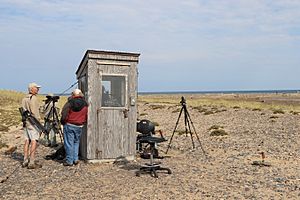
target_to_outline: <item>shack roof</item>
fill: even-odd
[[[79,71],[82,66],[83,62],[87,59],[93,59],[108,60],[125,61],[138,62],[138,57],[141,55],[138,53],[120,52],[114,51],[93,50],[87,50],[77,69],[76,73],[77,75]]]

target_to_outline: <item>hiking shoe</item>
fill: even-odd
[[[24,168],[28,166],[29,162],[28,160],[24,160],[22,164],[22,168]]]
[[[63,166],[73,166],[73,164],[71,164],[65,161],[64,163],[63,161]]]
[[[28,169],[37,169],[42,167],[42,165],[38,163],[34,163],[30,162],[28,165]]]
[[[74,165],[78,165],[80,162],[81,161],[78,160],[74,161]]]

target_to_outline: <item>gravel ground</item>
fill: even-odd
[[[162,164],[172,170],[172,174],[158,173],[159,178],[153,178],[148,173],[136,178],[135,173],[140,165],[149,161],[139,158],[134,161],[122,161],[114,163],[91,164],[82,162],[78,166],[64,167],[61,163],[51,160],[45,160],[44,156],[56,150],[40,145],[38,151],[38,158],[43,167],[39,169],[29,170],[20,166],[22,158],[22,141],[20,128],[2,134],[2,139],[9,144],[18,147],[12,154],[5,155],[6,148],[0,149],[0,180],[4,181],[0,186],[0,199],[7,199],[141,199],[300,199],[300,142],[299,138],[300,126],[300,116],[289,113],[281,114],[274,114],[270,111],[264,110],[258,110],[213,108],[207,107],[207,109],[216,109],[220,112],[207,115],[196,109],[188,108],[191,119],[199,137],[203,151],[194,133],[193,138],[197,148],[193,149],[190,135],[175,133],[168,154],[165,154],[179,114],[178,109],[181,107],[162,103],[159,108],[153,109],[154,104],[140,103],[139,107],[140,119],[148,119],[157,123],[156,130],[161,129],[168,141],[159,145],[160,155],[165,157],[159,160]],[[229,135],[219,136],[210,136],[212,130],[208,130],[213,126],[219,126]],[[272,166],[252,165],[253,161],[262,162],[261,151],[265,156],[264,162]],[[184,130],[183,115],[178,123],[177,132]]]

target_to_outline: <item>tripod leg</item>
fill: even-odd
[[[166,153],[167,154],[171,144],[173,137],[179,122],[179,120],[181,116],[183,110],[183,106],[180,111],[180,113],[177,120],[176,124],[171,137],[167,148]]]
[[[185,128],[186,138],[187,136],[189,131],[187,131],[191,129],[188,129],[188,125],[187,127],[188,123],[188,120],[186,112],[186,108],[184,105],[184,120]]]
[[[206,152],[205,151],[202,145],[198,135],[197,133],[194,125],[188,112],[187,110],[187,115],[190,121],[194,131],[196,137],[203,152],[206,158],[207,158]]]
[[[190,135],[192,143],[193,148],[195,148],[195,144],[193,136],[190,125],[190,121],[189,120],[187,121],[188,127],[188,128]]]
[[[56,135],[57,134],[59,135],[61,143],[63,142],[63,136],[61,126],[60,126],[58,114],[56,108],[54,107],[53,117],[56,123],[55,125],[56,129],[55,133],[56,131]]]
[[[188,130],[190,135],[192,143],[193,148],[195,148],[195,145],[191,129],[190,125],[190,121],[188,112],[185,106],[184,113],[185,111],[186,123],[185,121],[186,125],[186,130]],[[188,126],[188,129],[187,128]]]

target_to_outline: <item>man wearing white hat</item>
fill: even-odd
[[[25,140],[24,149],[24,160],[22,164],[22,167],[28,167],[29,169],[33,169],[38,167],[40,166],[35,163],[35,155],[37,147],[37,143],[39,138],[39,132],[28,120],[24,129],[24,136]],[[39,105],[39,104],[38,100],[36,96],[38,93],[41,86],[35,83],[30,83],[28,86],[28,90],[29,94],[24,97],[22,101],[22,105],[23,109],[29,111],[36,119],[40,120]]]

